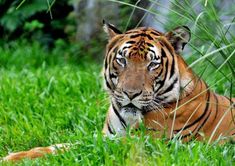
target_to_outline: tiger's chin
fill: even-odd
[[[127,104],[121,107],[121,111],[122,110],[131,114],[136,115],[137,113],[146,114],[144,113],[148,112],[152,111],[153,107],[152,108],[151,104],[147,105],[146,104],[142,106],[141,104],[130,103],[128,104]]]
[[[141,122],[143,117],[141,109],[138,108],[134,105],[130,103],[130,104],[127,105],[122,107],[120,111],[120,114],[127,123],[127,125],[131,127],[131,128],[136,126],[139,122]]]

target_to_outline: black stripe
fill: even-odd
[[[107,87],[111,90],[112,89],[111,86],[107,80],[107,78],[105,74],[104,73],[105,82]]]
[[[156,58],[156,54],[155,51],[154,51],[149,48],[147,48],[147,50],[153,53]]]
[[[167,48],[171,55],[174,55],[171,48],[169,44],[162,40],[162,42],[159,42],[162,44]]]
[[[147,46],[152,47],[154,47],[154,45],[150,44],[152,43],[146,42]]]
[[[161,68],[160,73],[157,76],[154,77],[154,80],[156,80],[161,74],[163,70],[163,68]],[[154,90],[157,85],[159,83],[158,81],[155,81],[155,83],[153,85],[152,89]],[[162,84],[160,83],[160,84]],[[160,81],[161,82],[161,81]]]
[[[122,34],[122,32],[112,25],[110,24],[106,24],[103,20],[103,24],[109,25],[107,26],[114,31],[114,32],[118,34]]]
[[[137,42],[135,41],[130,41],[126,42],[126,44],[135,44]]]
[[[167,57],[165,52],[163,48],[161,48],[162,57]]]
[[[138,47],[133,47],[132,50],[136,50],[135,51],[139,49]]]
[[[153,40],[153,39],[150,35],[146,34],[143,36],[146,36],[149,40]]]
[[[197,131],[197,134],[195,135],[198,135],[198,133],[205,124],[207,121],[212,111],[210,111],[210,112],[206,118],[205,118],[203,122],[199,127]],[[207,112],[209,107],[210,99],[210,93],[209,91],[209,96],[207,102],[207,106],[205,110]]]
[[[117,78],[117,75],[113,74],[115,73],[110,73],[110,78]]]
[[[105,71],[107,69],[108,65],[107,58],[105,58]]]
[[[151,32],[153,31],[149,32],[154,35],[159,36],[160,34],[161,33],[155,32]]]
[[[174,69],[175,65],[175,60],[173,55],[172,58],[172,63],[170,73],[170,78],[174,75],[174,71],[175,67]]]
[[[115,87],[114,83],[113,82],[110,77],[111,71],[111,67],[109,67],[108,70],[109,75],[107,75],[107,81],[109,82],[110,86],[111,87]],[[115,67],[112,62],[112,67],[115,68]],[[108,81],[108,79],[109,79],[109,80]]]
[[[158,95],[160,95],[170,92],[174,87],[174,86],[178,80],[178,78],[175,78],[175,79],[171,85],[163,92]]]
[[[117,51],[117,47],[115,48],[114,48],[113,52],[109,54],[108,54],[107,58],[109,58],[108,61],[108,63],[109,65],[113,63],[113,58],[114,58],[117,53],[118,49]],[[113,54],[114,56],[112,56]]]
[[[165,83],[166,78],[168,73],[168,60],[166,60],[166,66],[165,64],[166,71],[165,72],[164,79],[163,80],[158,82],[159,84],[160,82],[160,86],[158,88],[155,92],[155,93],[160,89],[162,88]]]
[[[163,48],[164,46],[164,45],[160,40],[159,43]]]
[[[131,35],[130,38],[136,38],[142,36],[142,35],[138,33],[138,34]]]
[[[158,80],[157,84],[160,85],[154,92],[154,93],[158,92],[158,91],[164,84],[164,80],[162,81],[163,80],[159,81]]]
[[[126,129],[126,125],[127,126],[125,121],[124,120],[118,112],[117,110],[113,105],[112,103],[112,107],[114,111],[121,123],[124,129],[125,127]]]
[[[144,33],[140,33],[140,34],[131,35],[130,38],[136,38],[141,36],[142,37],[146,37],[150,40],[154,40],[153,39],[150,35]]]
[[[202,113],[200,117],[195,120],[195,121],[188,125],[184,127],[183,130],[185,130],[196,124],[198,122],[205,116],[208,110],[209,106],[209,101],[208,103],[209,97],[208,92],[210,91],[207,91],[207,101],[206,106],[203,113]],[[183,129],[178,129],[179,130],[175,130],[173,131],[179,132],[179,131]],[[197,128],[196,126],[195,130]],[[194,129],[193,133],[195,131]]]
[[[129,46],[127,46],[123,47],[122,51],[125,49],[132,47],[131,45]]]
[[[108,130],[111,134],[115,134],[114,133],[111,128],[109,124],[110,123],[107,123],[108,129]]]

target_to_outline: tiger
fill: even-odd
[[[103,133],[109,136],[116,134],[125,136],[127,127],[137,129],[141,120],[148,132],[156,137],[164,137],[171,139],[176,136],[187,143],[193,139],[201,141],[206,139],[210,141],[214,141],[223,137],[230,137],[235,141],[235,113],[234,104],[235,98],[231,99],[217,94],[210,90],[207,84],[199,77],[198,77],[186,63],[180,54],[184,48],[186,44],[190,41],[191,35],[190,29],[186,26],[180,26],[167,33],[163,33],[148,27],[142,27],[122,33],[114,26],[107,23],[105,26],[105,31],[109,37],[104,64],[104,74],[106,89],[110,95],[111,101],[110,107],[106,117]]]
[[[176,138],[186,142],[194,140],[203,141],[210,141],[223,140],[223,138],[229,138],[235,141],[235,113],[234,104],[235,98],[230,98],[219,95],[210,90],[207,84],[198,76],[193,71],[186,63],[181,54],[186,44],[190,41],[191,35],[190,29],[186,26],[180,26],[167,33],[163,33],[150,27],[141,27],[129,30],[123,33],[113,25],[104,21],[104,30],[107,34],[108,38],[108,42],[105,55],[103,69],[104,82],[105,88],[110,98],[110,106],[108,110],[102,132],[105,137],[121,136],[125,137],[129,128],[134,131],[140,129],[141,124],[145,127],[146,133],[156,138],[160,138],[164,137],[170,140]],[[38,147],[30,150],[10,154],[2,159],[5,161],[16,161],[25,158],[35,158],[43,156],[48,153],[56,153],[59,149],[68,150],[71,144],[57,144],[47,147]]]

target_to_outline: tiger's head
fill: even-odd
[[[165,34],[151,28],[141,27],[142,28],[133,29],[123,33],[110,24],[104,22],[104,29],[109,38],[109,43],[107,44],[106,53],[104,64],[104,75],[106,88],[110,93],[111,99],[113,104],[120,108],[127,108],[136,109],[140,111],[150,111],[170,102],[176,101],[179,97],[181,84],[180,80],[178,55],[190,39],[190,30],[185,26],[175,28],[174,30]]]

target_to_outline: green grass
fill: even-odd
[[[47,146],[51,144],[62,143],[77,143],[69,151],[55,156],[49,155],[44,158],[33,160],[24,160],[18,163],[20,165],[227,165],[235,165],[235,146],[231,144],[222,145],[214,144],[207,146],[207,144],[194,141],[187,144],[183,144],[178,141],[172,141],[167,143],[162,139],[153,139],[147,136],[143,136],[141,131],[140,136],[122,138],[108,139],[103,138],[101,132],[106,112],[108,108],[108,97],[103,90],[101,72],[102,65],[80,56],[76,59],[67,56],[66,51],[56,50],[48,52],[43,49],[36,43],[31,44],[16,42],[11,45],[0,48],[0,110],[1,114],[0,119],[0,156],[5,156],[8,152],[12,152],[30,149],[36,146]],[[214,88],[223,88],[222,83]],[[213,83],[215,78],[209,79]],[[217,78],[223,78],[218,74]]]

